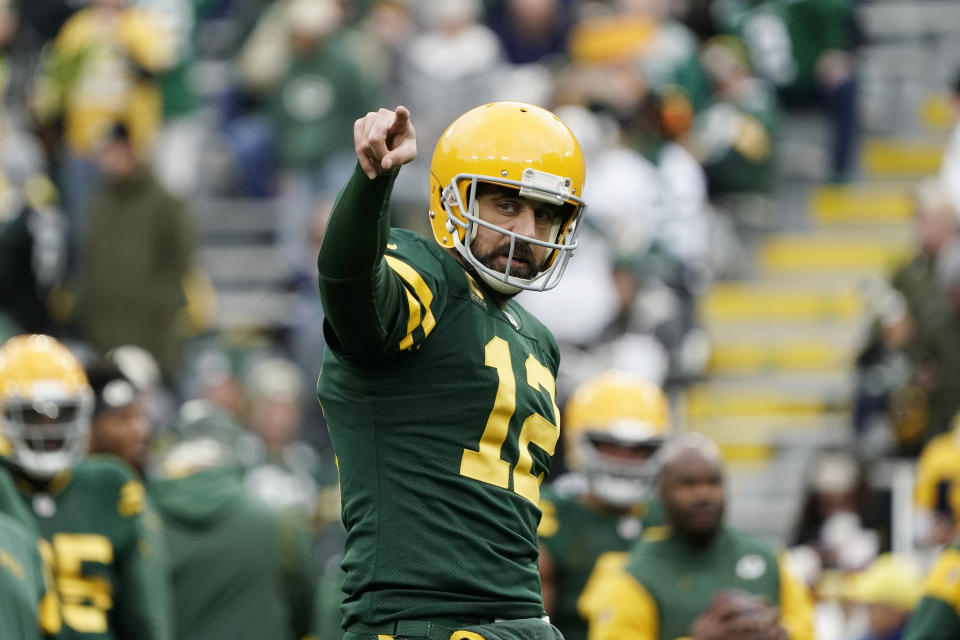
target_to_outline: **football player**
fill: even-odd
[[[143,478],[151,432],[150,425],[144,410],[141,395],[134,383],[115,365],[105,363],[89,369],[88,376],[94,395],[94,407],[91,424],[88,451],[92,454],[112,455],[126,462],[139,476]]]
[[[584,160],[577,140],[559,117],[537,106],[516,102],[495,102],[472,109],[454,121],[437,142],[431,164],[429,219],[435,242],[408,231],[390,228],[389,198],[398,167],[416,158],[416,140],[408,109],[380,110],[357,121],[354,131],[359,164],[333,209],[318,257],[320,294],[324,305],[327,342],[318,389],[339,466],[346,538],[343,619],[347,640],[397,636],[451,640],[558,638],[560,634],[545,619],[537,564],[540,487],[560,435],[555,392],[559,352],[550,331],[512,299],[521,289],[544,290],[556,285],[575,246],[575,229],[583,208]]]
[[[126,465],[111,457],[95,457],[83,461],[94,399],[83,368],[69,350],[48,335],[22,335],[9,339],[0,349],[0,429],[9,446],[0,469],[0,474],[15,484],[23,504],[33,513],[26,524],[52,545],[54,575],[62,607],[62,638],[101,640],[166,640],[170,638],[167,583],[156,533],[149,530],[152,520],[144,515],[145,489]]]
[[[586,640],[587,620],[578,609],[578,603],[589,581],[599,580],[606,569],[617,566],[644,528],[660,524],[661,515],[658,503],[648,497],[658,466],[656,455],[670,429],[670,414],[666,396],[658,386],[625,372],[610,371],[597,376],[578,387],[568,401],[564,413],[563,427],[568,463],[575,471],[560,478],[544,491],[541,506],[543,514],[540,524],[540,571],[545,607],[552,621],[568,640]]]

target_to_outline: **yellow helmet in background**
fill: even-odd
[[[567,126],[554,114],[543,108],[520,102],[494,102],[472,109],[453,122],[441,136],[434,150],[430,171],[430,223],[436,240],[442,247],[456,249],[490,287],[504,293],[515,293],[522,289],[545,290],[556,286],[576,245],[577,224],[585,206],[582,196],[585,178],[584,158],[578,142]],[[522,236],[480,220],[476,208],[476,187],[479,182],[496,184],[518,189],[519,195],[562,207],[563,214],[555,225],[551,238],[546,242]],[[537,276],[527,279],[496,271],[480,263],[473,254],[470,246],[479,225],[493,228],[511,239],[511,251],[518,237],[526,242],[546,247],[548,252],[543,268]]]
[[[83,456],[93,408],[93,395],[83,367],[69,350],[54,338],[43,335],[20,335],[7,340],[0,349],[0,431],[9,445],[7,454],[12,462],[30,476],[40,479],[46,479],[76,464]]]
[[[660,387],[633,374],[620,371],[609,371],[592,378],[578,387],[567,401],[562,424],[568,460],[570,467],[585,474],[591,492],[598,498],[614,506],[626,507],[646,499],[660,468],[656,454],[668,435],[671,425],[669,404],[666,396]],[[615,456],[608,453],[611,447],[624,453]]]

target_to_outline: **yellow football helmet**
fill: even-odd
[[[626,507],[638,503],[646,497],[660,468],[656,454],[667,437],[671,422],[668,400],[660,387],[630,373],[610,370],[593,378],[577,388],[567,402],[562,427],[570,467],[585,474],[591,493],[612,506]],[[608,453],[609,445],[630,453],[622,456],[613,456]]]
[[[44,335],[20,335],[7,340],[0,349],[0,430],[10,446],[8,454],[12,462],[30,476],[40,479],[46,479],[76,464],[83,456],[93,408],[93,395],[83,368],[70,351],[55,339]]]
[[[540,107],[518,102],[494,102],[472,109],[455,120],[440,137],[433,154],[430,172],[430,222],[436,241],[445,248],[455,248],[489,286],[503,293],[515,293],[522,289],[545,290],[556,286],[576,245],[577,223],[585,208],[582,198],[585,175],[583,154],[576,139],[567,126],[554,114]],[[492,183],[517,189],[522,196],[562,207],[563,215],[555,224],[549,242],[522,236],[482,220],[477,216],[476,191],[478,182]],[[546,247],[549,253],[540,271],[534,278],[522,278],[511,274],[509,265],[506,272],[499,272],[480,263],[470,249],[479,225],[491,228],[510,238],[511,255],[518,237],[528,243]]]

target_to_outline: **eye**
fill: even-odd
[[[536,222],[540,224],[552,224],[560,213],[553,209],[545,207],[537,207],[534,212]]]
[[[517,200],[512,198],[505,198],[497,201],[496,206],[497,204],[498,209],[505,213],[516,213],[520,211],[520,206]]]

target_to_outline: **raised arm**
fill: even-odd
[[[319,288],[334,348],[350,355],[376,352],[384,346],[396,319],[406,303],[401,280],[387,265],[383,258],[390,230],[389,198],[395,176],[400,167],[416,158],[416,138],[409,111],[402,106],[393,111],[383,109],[370,113],[355,122],[354,133],[358,167],[341,192],[332,211],[318,256]]]

